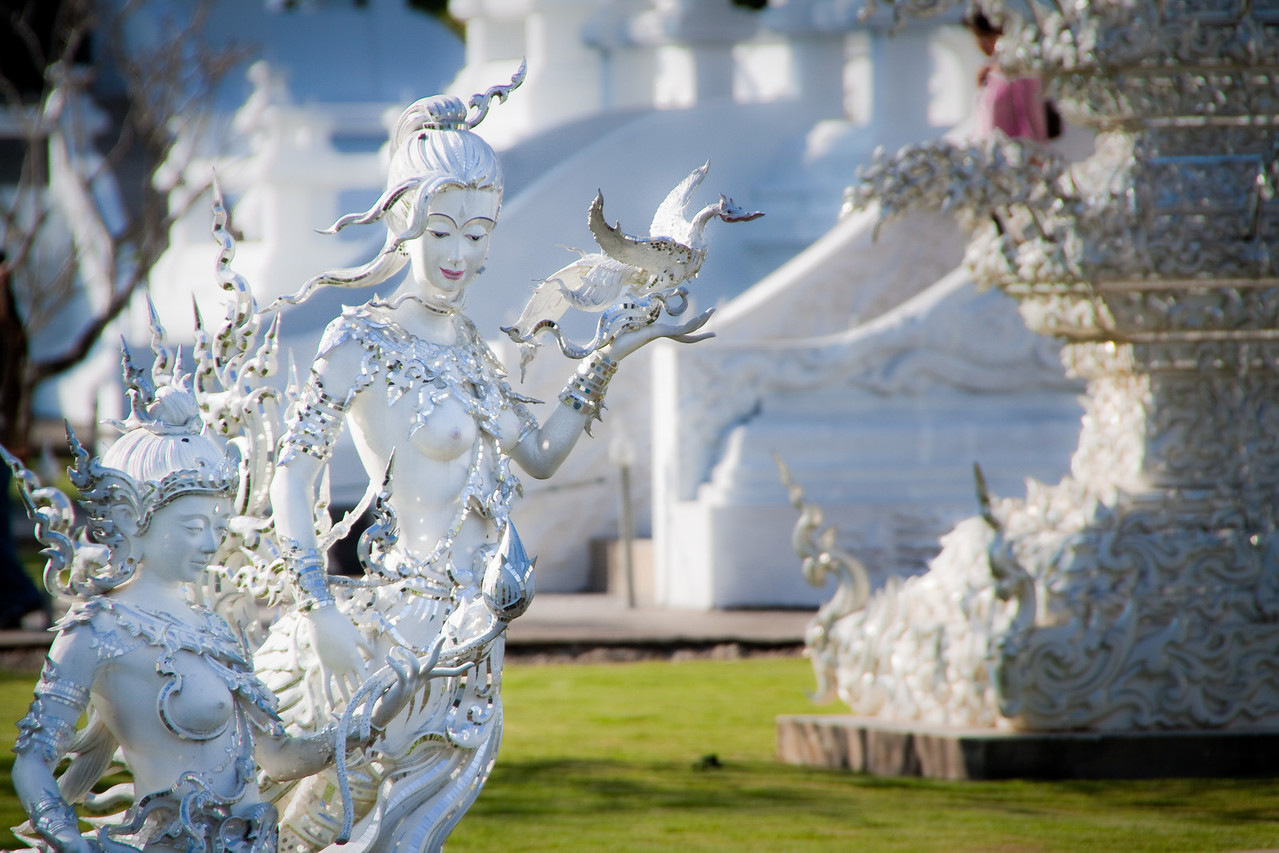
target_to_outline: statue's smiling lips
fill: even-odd
[[[445,268],[440,268],[440,272],[446,279],[454,281],[462,279],[464,275],[464,270],[452,270]]]

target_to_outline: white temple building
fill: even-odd
[[[751,223],[710,225],[708,260],[691,287],[697,306],[718,305],[714,340],[691,347],[663,344],[627,360],[609,392],[604,420],[549,483],[527,480],[516,518],[529,551],[537,554],[540,591],[578,592],[600,582],[592,572],[590,542],[618,536],[618,458],[633,455],[635,531],[651,543],[652,559],[639,561],[641,600],[669,607],[814,606],[829,594],[804,583],[789,541],[795,518],[773,458],[780,457],[876,577],[921,571],[947,528],[974,510],[973,463],[980,463],[995,493],[1021,492],[1025,476],[1054,481],[1065,469],[1079,429],[1078,386],[1064,376],[1051,344],[1025,330],[1012,301],[996,292],[978,293],[962,269],[963,236],[947,217],[921,217],[874,232],[870,214],[839,220],[843,189],[875,149],[964,131],[980,55],[954,17],[892,28],[887,20],[858,21],[861,0],[777,0],[757,11],[723,0],[453,0],[449,11],[466,25],[465,48],[446,28],[389,0],[352,5],[316,1],[279,14],[246,0],[237,4],[275,29],[260,29],[265,59],[251,70],[252,89],[233,117],[240,153],[211,156],[192,168],[216,167],[241,234],[235,265],[263,301],[292,290],[318,271],[369,257],[381,235],[318,236],[338,215],[368,206],[381,189],[385,115],[441,87],[462,97],[507,80],[524,57],[529,79],[506,103],[494,107],[480,131],[498,149],[507,172],[506,198],[485,273],[471,290],[468,312],[516,377],[519,358],[498,327],[513,320],[536,282],[564,264],[566,246],[587,248],[586,209],[599,189],[608,219],[641,230],[664,195],[696,166],[711,163],[695,205],[726,195],[766,216]],[[172,338],[189,329],[193,293],[207,316],[220,316],[207,207],[198,206],[172,234],[172,246],[152,278],[151,293]],[[353,56],[377,62],[379,84],[359,100],[337,63],[314,62],[321,50],[265,47],[291,41],[290,28],[343,30],[363,14],[369,46],[352,45]],[[305,369],[324,324],[356,294],[324,293],[284,317],[284,340]],[[573,365],[546,346],[530,367],[522,392],[553,403]],[[345,439],[333,483],[334,504],[353,505],[365,486]],[[414,36],[381,43],[400,18],[414,26]],[[145,341],[145,313],[133,314],[133,336]],[[405,71],[408,59],[424,65],[415,77]]]

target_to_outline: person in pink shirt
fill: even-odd
[[[976,136],[985,136],[998,129],[1011,138],[1024,138],[1043,143],[1050,138],[1045,103],[1042,97],[1040,81],[1036,76],[1007,77],[994,62],[990,62],[979,69],[975,132]],[[965,19],[965,25],[973,33],[979,47],[985,56],[993,57],[999,39],[1002,35],[1002,28],[995,25],[981,12],[976,12]]]

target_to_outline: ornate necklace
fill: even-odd
[[[421,297],[413,294],[404,294],[392,302],[379,298],[373,298],[367,303],[371,307],[380,308],[393,311],[406,301],[414,301],[430,312],[440,316],[449,316],[454,315],[463,307],[461,304],[448,306],[439,306],[429,302]]]
[[[189,729],[176,720],[171,708],[172,696],[181,690],[183,678],[175,662],[176,653],[184,651],[198,655],[231,693],[251,703],[269,715],[274,715],[274,698],[255,675],[241,644],[226,622],[210,611],[191,604],[193,611],[203,616],[205,625],[197,627],[183,622],[169,613],[146,610],[106,597],[97,597],[87,602],[84,610],[91,619],[92,612],[109,611],[121,629],[151,646],[163,650],[164,654],[156,663],[156,673],[169,678],[157,697],[157,711],[166,728],[183,739],[200,742],[211,740],[223,734],[240,713],[238,708],[214,731],[200,731]]]

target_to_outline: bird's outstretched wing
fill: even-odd
[[[516,321],[512,325],[501,328],[516,342],[527,342],[541,321],[558,321],[571,305],[565,291],[569,288],[581,287],[583,271],[579,268],[580,260],[562,268],[539,283]]]
[[[622,232],[619,225],[609,226],[602,213],[603,202],[602,195],[598,193],[590,208],[588,224],[592,234],[604,253],[617,261],[650,273],[656,273],[691,262],[693,249],[669,237],[639,238],[629,236]]]
[[[592,313],[604,311],[621,298],[627,286],[643,278],[640,272],[603,254],[595,253],[583,257],[557,271],[539,284],[515,323],[502,329],[516,342],[526,342],[548,322],[558,322],[570,308]]]
[[[605,310],[621,299],[628,286],[641,284],[647,279],[643,272],[602,254],[598,253],[584,257],[576,266],[581,273],[579,277],[580,285],[572,288],[566,283],[561,283],[561,290],[565,298],[572,307],[590,313],[597,313]]]
[[[703,180],[709,168],[709,160],[701,166],[694,170],[674,188],[657,208],[652,219],[649,233],[651,237],[670,237],[686,244],[690,225],[685,212],[693,193]]]

